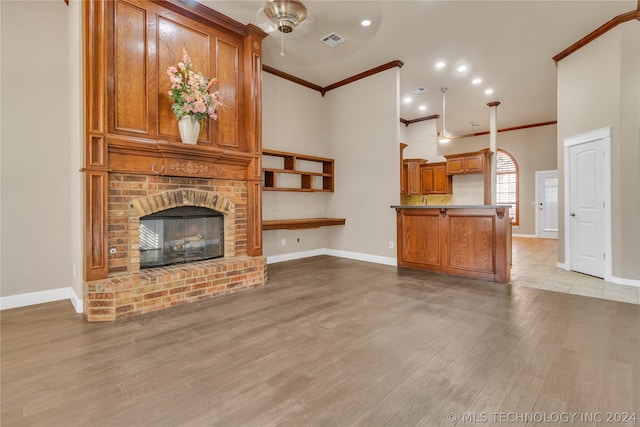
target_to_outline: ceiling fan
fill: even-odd
[[[259,27],[268,34],[279,32],[283,34],[288,34],[293,33],[295,29],[297,33],[308,33],[313,26],[314,22],[314,17],[308,10],[302,1],[296,0],[268,0],[258,11],[256,15],[256,21]]]
[[[443,104],[442,125],[442,129],[438,135],[438,142],[443,143],[447,143],[451,141],[452,135],[446,129],[446,93],[448,89],[446,87],[442,87],[441,90],[443,94]]]
[[[268,34],[272,34],[277,32],[281,32],[281,50],[280,55],[284,57],[284,35],[291,33],[295,30],[308,32],[313,25],[313,19],[302,1],[298,0],[268,0],[257,12],[256,22],[260,28]]]

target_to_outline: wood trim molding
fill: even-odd
[[[640,0],[638,3],[638,7],[635,11],[631,11],[617,16],[607,22],[578,41],[553,57],[553,59],[556,63],[570,55],[622,23],[636,19],[636,20],[640,20]]]
[[[525,129],[530,128],[545,126],[557,124],[557,121],[553,120],[555,121],[550,121],[537,123],[518,126],[506,128],[498,129],[497,133],[498,132],[505,132]],[[470,134],[467,134],[452,136],[451,139],[459,139],[477,136],[487,135],[491,132],[488,131],[481,131],[483,132],[478,132]]]
[[[381,72],[396,67],[400,68],[405,64],[399,60],[395,60],[390,62],[360,73],[325,87],[322,87],[297,77],[274,68],[264,64],[262,66],[262,70],[269,73],[290,81],[320,92],[323,97],[328,91],[329,91]]]
[[[284,72],[269,66],[263,63],[262,67],[262,71],[269,73],[295,83],[317,91],[324,95],[324,89],[320,86],[299,78],[290,74]]]
[[[400,118],[400,122],[404,124],[408,127],[411,124],[423,121],[432,120],[440,118],[440,114],[436,114],[432,115],[409,120]]]
[[[363,72],[325,87],[324,88],[324,93],[342,86],[352,83],[356,81],[395,67],[401,68],[404,64],[401,60],[395,60],[379,66]]]
[[[245,25],[225,15],[202,4],[195,0],[150,0],[151,2],[156,3],[167,9],[207,25],[212,25],[215,27],[222,28],[247,36],[250,31],[257,31],[263,34],[263,38],[268,35],[258,27],[252,24]]]

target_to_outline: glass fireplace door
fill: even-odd
[[[175,208],[179,210],[169,210],[141,218],[140,223],[140,267],[144,268],[196,261],[224,256],[223,241],[223,216],[218,214],[198,215],[193,215],[192,209]]]

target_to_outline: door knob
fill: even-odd
[[[575,217],[576,215],[576,214],[572,212],[571,214],[570,212],[570,216]]]

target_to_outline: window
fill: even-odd
[[[512,220],[512,225],[519,225],[518,185],[519,184],[518,165],[510,154],[505,151],[498,149],[496,160],[496,203],[500,205],[511,205],[509,211],[509,215]]]

